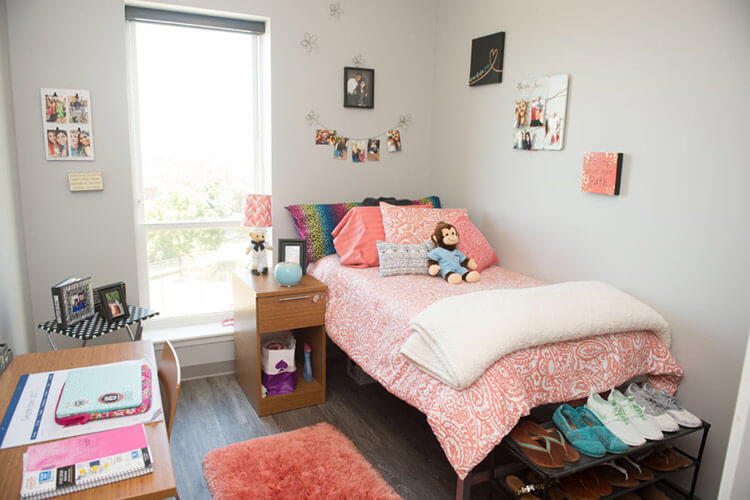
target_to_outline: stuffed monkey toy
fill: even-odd
[[[479,281],[481,275],[476,270],[477,264],[455,247],[459,241],[459,234],[453,225],[445,222],[439,222],[431,238],[436,245],[435,249],[428,254],[428,273],[433,276],[439,274],[451,284],[457,284],[464,280],[470,283]]]
[[[249,234],[251,241],[246,250],[246,255],[252,253],[250,263],[252,275],[268,274],[268,269],[265,250],[273,250],[273,247],[269,244],[265,242],[265,233],[261,231],[257,232],[250,231]]]

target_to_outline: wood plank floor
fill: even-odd
[[[394,489],[405,499],[455,499],[456,476],[422,414],[386,391],[377,383],[359,386],[346,375],[343,359],[332,355],[328,365],[327,403],[320,405],[259,418],[232,375],[187,381],[182,384],[171,438],[171,448],[179,494],[182,500],[210,498],[202,469],[202,458],[208,451],[237,442],[324,422],[330,423],[351,439],[360,451]],[[481,485],[472,491],[472,498],[487,498],[491,493],[487,486]]]

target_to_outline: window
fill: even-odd
[[[264,120],[263,38],[255,31],[239,30],[232,24],[243,21],[128,7],[125,11],[129,21],[130,55],[131,132],[135,170],[137,237],[139,249],[139,289],[142,302],[161,312],[161,318],[187,318],[191,321],[209,320],[225,314],[231,306],[231,272],[242,262],[248,241],[247,232],[241,225],[242,195],[249,192],[270,193],[270,175],[266,175]],[[209,19],[214,25],[198,27]],[[231,27],[215,26],[225,20]]]

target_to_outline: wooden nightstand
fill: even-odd
[[[234,338],[236,378],[258,415],[263,416],[325,402],[326,374],[326,360],[325,356],[326,336],[324,327],[327,286],[310,275],[304,275],[298,285],[291,287],[281,287],[271,275],[255,276],[246,271],[236,271],[233,276],[233,291],[235,330]],[[282,395],[261,397],[261,342],[263,335],[284,330],[292,330],[296,338],[298,379],[293,393]],[[313,381],[307,384],[302,378],[304,359],[304,343],[310,344]]]

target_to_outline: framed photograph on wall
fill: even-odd
[[[298,264],[302,267],[303,274],[306,273],[307,256],[306,255],[306,240],[302,239],[279,239],[278,246],[278,262],[293,262]]]
[[[344,67],[344,107],[360,108],[365,109],[374,109],[374,69],[354,67]]]

